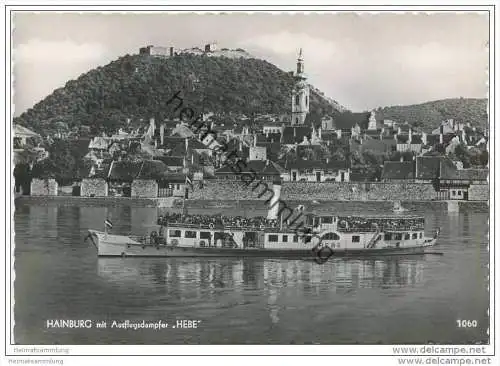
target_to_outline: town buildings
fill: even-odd
[[[171,197],[184,197],[186,185],[186,175],[170,171],[166,165],[161,161],[155,160],[146,160],[141,162],[119,161],[113,161],[108,165],[97,171],[90,171],[88,177],[82,179],[80,195],[88,197],[125,197],[148,198]]]
[[[186,176],[201,185],[208,180],[238,180],[245,173],[253,172],[266,181],[280,179],[291,184],[303,182],[314,183],[385,182],[435,184],[440,196],[452,199],[467,199],[469,186],[486,183],[485,169],[461,169],[457,165],[456,151],[486,149],[487,137],[483,132],[467,123],[448,119],[430,132],[405,122],[381,118],[376,110],[358,113],[341,109],[312,118],[310,112],[311,92],[320,93],[307,82],[304,58],[300,49],[293,75],[294,83],[290,94],[291,102],[289,112],[283,114],[259,113],[249,114],[201,110],[203,129],[197,132],[179,118],[170,119],[156,116],[130,116],[125,126],[110,134],[90,137],[85,158],[92,166],[88,171],[80,171],[75,178],[82,196],[165,197],[185,195]],[[173,57],[182,52],[215,56],[224,50],[211,43],[202,48],[176,50],[172,47],[146,46],[139,51],[145,57]],[[21,126],[15,126],[14,153],[40,148],[29,142],[37,139],[37,134]],[[214,148],[226,145],[227,153],[234,152],[245,165],[241,172],[235,172]],[[435,155],[453,157],[454,161],[437,159]],[[404,161],[389,161],[401,157]]]
[[[285,166],[287,173],[285,181],[296,182],[349,182],[350,178],[350,170],[347,165],[346,161],[341,162],[341,161],[332,162],[327,159],[326,161],[317,161],[303,160],[289,161]]]
[[[45,148],[41,146],[42,139],[40,135],[29,129],[18,124],[14,124],[13,129],[13,145],[14,165],[25,163],[32,166],[35,162],[45,159],[49,155]]]
[[[410,183],[433,184],[437,194],[436,199],[445,200],[468,200],[469,190],[472,186],[483,185],[487,185],[488,169],[462,169],[458,168],[451,159],[445,156],[419,156],[413,161],[385,161],[381,180],[385,182],[400,183]]]

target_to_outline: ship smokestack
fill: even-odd
[[[277,180],[276,180],[274,181],[273,182],[273,195],[270,201],[269,206],[267,219],[272,220],[276,220],[278,219],[278,215],[280,208],[280,203],[281,185],[281,181]]]

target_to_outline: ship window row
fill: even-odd
[[[271,242],[278,242],[279,240],[279,235],[269,235],[268,237],[268,241]],[[288,242],[288,239],[289,235],[282,235],[282,242]],[[292,239],[294,243],[295,242],[298,242],[298,237],[297,235],[293,235]]]
[[[169,237],[181,237],[181,230],[170,230],[169,233]]]
[[[395,234],[390,233],[386,233],[384,236],[384,240],[403,240],[403,233],[393,233]],[[413,233],[411,236],[412,239],[416,239],[418,238],[422,239],[423,235],[422,233],[416,234],[418,233]],[[410,239],[410,235],[409,233],[405,233],[404,236],[404,240],[408,240]]]
[[[324,224],[331,224],[336,222],[336,217],[328,216],[323,216],[319,217],[313,217],[312,219],[313,221],[309,223],[313,223],[315,226],[319,224],[319,223]]]
[[[211,239],[211,233],[209,232],[200,232],[200,239]]]
[[[289,236],[291,236],[291,240],[296,243],[298,240],[298,235],[282,235],[281,242],[289,242]],[[174,238],[180,238],[182,235],[181,230],[169,230],[169,237]],[[186,230],[184,234],[184,238],[197,238],[197,231],[190,231]],[[211,239],[211,232],[200,232],[199,239]],[[269,242],[279,242],[279,235],[269,235],[268,238]]]
[[[340,240],[340,236],[338,234],[334,233],[327,233],[321,238],[324,240]]]
[[[322,216],[321,219],[321,223],[324,224],[332,224],[334,222],[334,218],[330,216]]]
[[[181,235],[181,230],[170,230],[169,233],[169,237],[174,238],[179,238],[183,235]],[[197,232],[195,231],[185,231],[184,236],[184,238],[197,238]],[[200,239],[211,239],[211,233],[209,232],[200,232]]]
[[[195,238],[197,237],[196,233],[197,235],[196,231],[185,231],[185,238]]]

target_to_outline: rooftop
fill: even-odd
[[[369,112],[354,113],[352,112],[342,112],[333,118],[335,129],[350,129],[358,124],[361,129],[367,129],[368,125],[369,118],[371,113]]]
[[[412,161],[407,162],[393,161],[385,161],[382,174],[382,179],[414,179],[415,163]]]
[[[108,179],[112,180],[125,181],[131,181],[135,179],[140,172],[143,162],[118,161],[113,161],[109,169]]]
[[[154,160],[156,160],[160,161],[168,167],[183,167],[184,165],[184,157],[170,156],[158,156],[160,157],[155,157]]]
[[[438,144],[440,140],[440,136],[438,135],[427,135],[427,145],[432,146]]]
[[[288,126],[284,128],[283,133],[282,140],[282,144],[292,144],[299,143],[303,142],[304,138],[311,139],[312,130],[310,127],[304,126]]]
[[[160,179],[164,177],[164,175],[168,168],[162,161],[154,160],[148,160],[144,161],[142,166],[140,170],[135,179]]]
[[[451,160],[447,159],[443,159],[440,163],[440,179],[449,180],[465,180],[469,181],[478,180],[487,180],[489,173],[488,169],[457,169]]]
[[[270,176],[278,176],[281,174],[286,172],[284,168],[277,164],[269,160],[265,161],[257,160],[252,160],[245,163],[239,163],[238,166],[241,172],[236,172],[237,169],[235,165],[226,165],[218,169],[215,173],[220,175],[227,174],[242,174],[246,173],[251,174],[256,173],[259,177],[259,175]]]
[[[128,161],[114,161],[109,165],[104,165],[102,169],[96,172],[94,177],[107,178],[111,180],[129,182],[133,181],[134,179],[153,180],[184,180],[186,177],[182,174],[172,173],[168,171],[168,167],[162,161],[156,160],[145,160],[143,161],[134,162]],[[182,179],[178,178],[182,175]]]
[[[25,127],[18,124],[14,124],[14,136],[17,137],[35,137],[40,135],[36,133],[35,132]]]
[[[285,168],[288,170],[295,169],[300,170],[321,169],[328,170],[332,170],[347,169],[347,160],[339,161],[331,161],[327,162],[325,161],[311,160],[307,160],[301,159],[303,160],[290,161],[285,164]]]
[[[414,178],[428,180],[435,179],[439,177],[440,167],[440,161],[445,158],[441,156],[420,156],[416,158],[416,177]]]
[[[110,144],[109,139],[105,137],[104,137],[99,136],[95,137],[89,142],[88,149],[94,149],[103,150],[107,150]]]

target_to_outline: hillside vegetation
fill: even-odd
[[[54,125],[65,123],[69,128],[82,125],[90,126],[94,132],[103,130],[112,131],[125,122],[127,118],[135,119],[152,117],[163,118],[171,116],[171,108],[164,105],[171,97],[181,89],[188,105],[196,111],[211,111],[220,113],[235,112],[250,115],[254,113],[288,113],[291,108],[292,75],[263,60],[243,58],[211,57],[183,54],[169,58],[160,58],[143,55],[127,55],[116,60],[105,66],[94,69],[67,83],[13,121],[43,134],[54,129]],[[309,102],[311,111],[320,114],[336,114],[335,106],[314,91]]]
[[[145,55],[126,55],[104,66],[94,69],[67,83],[18,117],[13,120],[44,135],[66,128],[89,126],[92,133],[111,132],[124,125],[129,117],[133,121],[154,117],[161,119],[173,116],[172,108],[165,103],[180,89],[187,105],[197,111],[210,111],[223,114],[228,112],[243,113],[247,115],[267,113],[278,114],[289,114],[291,107],[291,93],[293,85],[293,76],[266,61],[252,58],[209,57],[205,55],[182,54],[169,58],[162,58]],[[377,110],[377,119],[391,119],[401,123],[405,121],[428,130],[437,128],[442,120],[450,118],[487,128],[487,100],[458,98],[434,101],[415,105],[383,107]],[[334,115],[344,108],[332,99],[327,99],[317,88],[311,87],[309,122],[317,124],[325,114]]]
[[[459,122],[470,123],[474,126],[480,127],[486,129],[488,125],[487,103],[487,99],[458,98],[433,101],[420,104],[404,106],[395,106],[380,108],[376,111],[377,119],[388,119],[403,123],[406,121],[411,124],[427,130],[431,130],[437,128],[441,121],[451,118]]]

